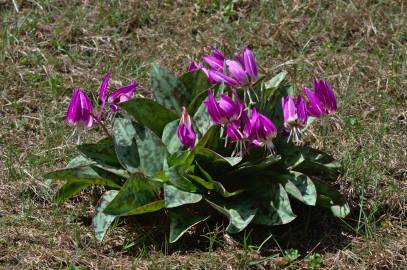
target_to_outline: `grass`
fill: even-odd
[[[12,1],[0,1],[0,223],[0,269],[54,269],[82,267],[86,269],[245,269],[316,268],[337,269],[402,269],[407,267],[406,193],[407,181],[407,8],[403,1],[223,1],[95,1],[38,0],[34,1],[16,1],[20,12],[16,12]],[[329,152],[341,161],[345,169],[337,184],[352,206],[352,215],[342,222],[313,210],[318,218],[309,220],[308,228],[301,219],[289,226],[248,231],[233,238],[223,232],[223,226],[202,236],[194,234],[174,246],[159,240],[163,236],[159,227],[150,227],[138,221],[123,221],[110,231],[102,244],[95,243],[90,222],[99,191],[94,188],[59,207],[52,203],[52,197],[59,185],[41,178],[44,172],[63,166],[75,152],[70,129],[64,122],[65,111],[73,85],[92,91],[95,99],[102,74],[108,70],[113,73],[114,86],[136,79],[141,83],[140,94],[149,95],[148,73],[152,62],[157,62],[178,73],[183,72],[190,60],[198,58],[214,44],[230,54],[246,46],[253,48],[264,73],[271,75],[286,69],[297,91],[310,84],[313,75],[326,79],[332,83],[339,98],[339,110],[330,123],[332,131],[325,135],[316,126],[308,135],[307,141],[316,147]],[[90,141],[102,136],[102,130],[93,129],[87,137]]]

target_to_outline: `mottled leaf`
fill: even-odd
[[[108,228],[115,218],[117,216],[113,215],[106,214],[105,215],[104,210],[108,204],[112,201],[119,192],[119,191],[115,190],[111,190],[106,192],[100,198],[95,210],[95,214],[93,218],[93,227],[95,232],[95,236],[98,241],[102,241]]]
[[[179,164],[165,169],[165,173],[171,183],[171,184],[184,191],[193,192],[197,191],[197,189],[195,185],[187,178],[187,174],[186,170],[188,166],[183,164]]]
[[[287,71],[283,71],[279,73],[271,79],[269,81],[265,82],[265,89],[267,89],[267,96],[270,96],[272,93],[272,91],[277,89],[283,81],[285,78],[287,74]]]
[[[197,224],[208,219],[210,217],[208,216],[204,217],[192,214],[184,211],[185,210],[179,209],[171,209],[169,213],[170,217],[170,243],[174,243],[175,242],[186,232],[191,228]]]
[[[102,140],[97,143],[91,144],[83,144],[77,146],[78,150],[87,158],[100,164],[107,164],[105,165],[120,167],[120,163],[116,155],[115,149],[112,140],[109,138],[107,138]]]
[[[166,145],[167,149],[170,154],[173,154],[180,150],[184,147],[179,140],[178,136],[177,135],[177,129],[179,124],[179,120],[178,119],[171,122],[166,125],[163,131],[162,138],[162,142]]]
[[[202,195],[194,193],[183,191],[171,185],[164,185],[164,191],[165,207],[167,208],[171,208],[176,207],[187,204],[191,204],[199,202],[202,198]]]
[[[256,214],[257,209],[252,206],[251,202],[243,198],[240,198],[235,200],[226,202],[226,201],[215,200],[211,200],[207,199],[206,200],[213,208],[221,213],[227,217],[229,221],[229,223],[226,229],[228,233],[237,233],[241,231],[246,228],[249,223],[253,220]]]
[[[209,129],[213,124],[212,123],[208,113],[207,112],[207,107],[203,104],[201,104],[194,115],[193,114],[192,120],[194,127],[199,136],[197,137],[201,138]]]
[[[162,105],[169,109],[175,111],[179,116],[181,113],[181,107],[187,105],[191,101],[192,97],[192,93],[189,93],[182,82],[173,74],[156,64],[152,65],[151,78],[151,84],[154,96],[157,101]]]
[[[152,131],[160,138],[165,126],[170,122],[180,117],[177,114],[154,101],[150,99],[142,98],[136,98],[127,102],[119,104],[121,108],[129,113],[135,120],[148,128]]]
[[[60,204],[67,200],[69,198],[77,194],[87,187],[91,185],[90,183],[83,182],[79,182],[73,181],[75,182],[68,182],[66,183],[58,190],[53,199],[55,203]]]
[[[330,208],[331,212],[337,217],[341,218],[345,218],[350,212],[350,208],[345,199],[340,192],[333,187],[326,183],[320,180],[314,179],[313,180],[316,187],[318,196],[317,201],[317,205],[324,206],[322,207]]]
[[[314,184],[309,177],[301,173],[296,172],[292,172],[289,174],[280,174],[275,177],[281,182],[285,189],[288,194],[300,201],[308,205],[315,205],[317,197],[315,185]]]
[[[146,205],[152,203],[156,201],[155,188],[150,181],[141,174],[137,174],[129,178],[115,198],[109,205],[105,208],[104,213],[112,215],[123,216],[129,215],[137,209]],[[145,209],[150,210],[150,208]],[[145,211],[150,212],[152,211]]]

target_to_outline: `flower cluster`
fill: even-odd
[[[98,115],[94,113],[92,103],[84,90],[77,88],[74,89],[68,108],[66,118],[68,123],[78,128],[91,128],[93,124],[93,120],[100,122],[106,110],[106,102],[108,103],[111,111],[116,112],[120,111],[119,104],[133,98],[134,92],[138,85],[136,81],[134,81],[127,85],[114,90],[108,97],[107,95],[107,91],[110,78],[110,74],[108,73],[103,77],[99,92],[99,96],[101,103]]]
[[[273,145],[272,140],[277,137],[278,130],[275,124],[267,117],[256,109],[255,103],[250,97],[250,101],[245,107],[239,97],[236,88],[242,88],[243,95],[250,94],[248,86],[254,83],[258,77],[257,66],[254,54],[250,49],[245,48],[242,55],[236,55],[236,60],[227,59],[219,50],[213,49],[212,54],[203,56],[203,60],[208,67],[193,61],[188,67],[188,72],[193,72],[201,69],[206,75],[210,84],[223,84],[230,89],[231,96],[221,93],[217,100],[212,89],[208,89],[208,96],[204,103],[210,118],[215,125],[221,125],[226,132],[226,141],[238,142],[245,147],[250,144],[260,147],[266,147],[273,152]],[[326,81],[314,79],[314,92],[307,87],[303,89],[308,100],[307,104],[301,95],[295,100],[290,96],[282,97],[281,103],[284,121],[282,134],[288,135],[288,141],[292,141],[296,144],[302,144],[302,129],[306,127],[308,116],[319,117],[336,112],[336,99],[331,87]],[[197,138],[192,126],[190,122],[188,124],[191,128],[185,133],[177,133],[181,142],[189,141],[185,145],[192,149],[193,143],[186,138]],[[179,125],[185,125],[183,116]],[[188,113],[183,110],[183,115]]]
[[[206,74],[209,84],[224,85],[228,92],[222,91],[215,96],[216,91],[209,88],[207,97],[203,102],[207,109],[208,114],[213,124],[223,127],[225,138],[225,143],[230,142],[236,143],[242,155],[242,149],[250,146],[265,147],[273,153],[273,142],[279,131],[274,123],[256,107],[256,103],[251,99],[250,94],[251,85],[255,83],[259,76],[255,55],[249,48],[245,48],[241,54],[237,54],[234,59],[228,59],[217,49],[213,49],[211,54],[202,56],[203,64],[192,62],[188,67],[188,72],[200,70]],[[337,112],[336,99],[331,87],[325,80],[313,79],[313,91],[305,86],[304,91],[308,103],[300,95],[295,99],[290,96],[282,97],[281,102],[284,124],[280,132],[288,137],[288,141],[292,141],[296,144],[302,143],[302,129],[306,127],[308,116],[320,117]],[[67,122],[79,128],[91,128],[94,120],[100,123],[101,119],[106,111],[106,102],[112,112],[120,111],[119,104],[133,98],[134,92],[138,86],[136,81],[117,89],[107,96],[107,90],[110,77],[109,73],[104,76],[101,84],[99,96],[101,101],[101,106],[97,115],[94,114],[92,104],[89,98],[83,90],[75,88],[67,112]],[[197,136],[190,116],[184,106],[177,131],[177,135],[181,143],[190,149],[194,147]],[[250,101],[246,101],[247,94]],[[244,96],[243,103],[240,96]]]

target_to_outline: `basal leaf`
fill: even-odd
[[[176,152],[181,150],[183,147],[177,135],[177,128],[179,124],[179,120],[175,120],[173,121],[168,123],[165,127],[163,131],[162,137],[162,141],[166,146],[169,153],[172,154],[176,153]]]
[[[120,107],[129,113],[135,120],[148,128],[152,131],[160,138],[166,125],[170,122],[175,120],[179,118],[177,114],[154,101],[150,99],[142,98],[136,98],[121,104],[120,103]]]
[[[228,233],[237,233],[241,231],[246,228],[249,223],[253,220],[256,214],[257,209],[253,207],[250,201],[243,199],[245,198],[242,198],[227,202],[225,201],[216,200],[210,199],[205,200],[216,210],[227,217],[229,221],[229,223],[226,229]]]
[[[129,178],[115,198],[105,209],[103,213],[120,216],[124,216],[128,215],[133,211],[138,208],[146,205],[155,201],[156,201],[155,188],[149,180],[140,174],[136,174]]]
[[[207,77],[203,71],[201,70],[195,70],[197,71],[184,73],[179,79],[184,85],[189,93],[192,93],[192,96],[196,98],[199,94],[205,91],[209,88],[209,85]],[[202,103],[203,99],[198,103]]]
[[[102,241],[104,237],[106,232],[110,225],[116,217],[115,215],[111,215],[107,214],[104,213],[104,210],[108,204],[112,201],[119,192],[119,191],[115,190],[111,190],[106,192],[100,198],[95,210],[95,214],[93,218],[93,227],[95,232],[95,236],[98,241]]]
[[[257,179],[253,180],[248,189],[248,194],[254,201],[258,202],[258,211],[255,218],[253,222],[257,224],[270,225],[276,225],[285,224],[291,222],[296,216],[292,211],[289,199],[287,194],[284,188],[281,184],[277,183],[268,177],[264,177],[258,176]]]
[[[112,140],[109,138],[107,138],[102,140],[97,143],[91,144],[83,144],[77,146],[78,150],[87,158],[91,160],[103,165],[106,164],[106,165],[120,167],[120,163],[116,155],[115,149]]]
[[[271,79],[269,81],[265,82],[265,88],[267,92],[266,93],[268,97],[273,93],[272,91],[276,90],[284,80],[287,74],[287,71],[283,71],[279,73]]]
[[[192,119],[193,125],[194,123],[194,128],[197,132],[200,138],[206,133],[213,124],[212,123],[208,113],[207,114],[207,109],[205,105],[202,103],[199,107],[196,112],[193,116]]]
[[[201,201],[202,197],[202,195],[194,193],[183,191],[171,185],[164,185],[164,191],[165,207],[167,208],[171,208],[176,207],[187,204],[192,204]]]
[[[68,182],[66,183],[58,190],[53,199],[55,203],[60,204],[61,204],[69,198],[75,195],[80,192],[87,187],[91,185],[90,183],[82,182],[77,182],[73,181],[75,182]]]
[[[142,172],[152,177],[163,168],[163,162],[167,152],[166,148],[158,137],[150,130],[138,123],[132,122],[131,120],[123,118],[116,118],[114,124],[114,142],[118,158],[123,166],[132,173],[138,172]]]
[[[231,169],[233,166],[232,164],[236,165],[241,160],[237,159],[228,159],[224,157],[212,150],[207,148],[200,148],[196,150],[195,157],[197,162],[211,175],[221,174]]]
[[[320,180],[314,179],[314,183],[316,187],[318,196],[317,205],[324,206],[322,207],[330,208],[331,212],[337,217],[341,218],[345,218],[350,212],[350,208],[345,199],[340,192],[333,187],[326,183]]]
[[[275,177],[281,182],[285,189],[288,194],[300,201],[308,205],[315,205],[317,199],[317,195],[315,186],[309,177],[301,173],[293,172],[289,174],[282,174]]]
[[[169,213],[170,217],[170,243],[174,243],[175,242],[186,232],[191,228],[197,224],[208,219],[210,217],[208,216],[204,217],[196,215],[193,215],[181,209],[171,209]]]
[[[156,64],[153,64],[151,72],[151,84],[154,96],[157,101],[162,105],[169,109],[175,111],[179,116],[181,113],[181,107],[187,105],[191,101],[192,97],[192,93],[189,93],[182,82],[173,74]]]
[[[136,173],[140,164],[140,159],[138,151],[136,133],[136,129],[131,120],[126,118],[116,117],[113,124],[113,141],[118,159],[124,168],[125,168],[131,173]]]
[[[283,113],[281,105],[281,98],[285,96],[292,96],[294,93],[293,87],[289,85],[285,85],[287,86],[281,86],[273,91],[271,95],[269,107],[273,109],[272,110],[269,115],[267,112],[267,116],[270,116],[270,118],[277,127],[280,128],[283,126]]]
[[[184,164],[179,164],[165,169],[165,173],[172,185],[184,191],[190,192],[194,192],[197,191],[197,187],[188,179],[186,170],[188,166]]]
[[[91,184],[101,185],[114,188],[120,188],[122,184],[122,178],[114,174],[108,172],[95,166],[85,166],[81,167],[68,168],[54,171],[47,174],[44,177],[48,179],[63,180],[70,182],[79,182]]]

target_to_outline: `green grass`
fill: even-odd
[[[16,13],[11,1],[0,2],[0,159],[0,269],[57,269],[78,266],[90,269],[130,268],[153,269],[197,269],[292,268],[307,267],[365,269],[401,269],[407,267],[406,195],[407,167],[407,13],[402,1],[259,1],[109,1],[88,1],[39,0],[35,1],[16,1],[21,12]],[[183,72],[190,60],[198,58],[214,44],[230,55],[247,45],[253,48],[264,73],[270,75],[286,69],[297,92],[310,83],[313,75],[326,79],[332,83],[339,99],[339,110],[330,123],[330,132],[326,134],[316,126],[307,134],[307,142],[334,155],[344,166],[344,173],[336,182],[352,207],[352,215],[344,221],[332,219],[314,209],[310,214],[318,217],[277,228],[249,230],[233,238],[225,234],[221,225],[213,233],[206,229],[203,236],[195,233],[174,246],[164,242],[162,229],[134,220],[122,221],[111,230],[102,244],[96,244],[89,221],[100,190],[93,188],[61,206],[52,203],[52,197],[60,184],[46,181],[42,176],[46,171],[63,166],[75,154],[74,139],[70,137],[72,129],[63,121],[72,87],[79,86],[91,92],[95,101],[101,77],[108,70],[113,73],[114,87],[135,79],[141,84],[139,94],[149,95],[149,63],[157,62],[178,73]],[[85,137],[91,142],[104,134],[97,127]],[[293,260],[296,249],[301,256]]]

